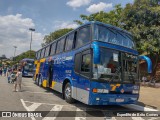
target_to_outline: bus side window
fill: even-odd
[[[65,48],[65,51],[67,51],[71,50],[73,46],[74,34],[75,33],[71,33],[71,34],[67,36]]]
[[[65,38],[61,38],[57,43],[57,46],[56,53],[60,53],[63,52],[64,48]]]
[[[46,48],[42,49],[41,56],[42,59],[44,57],[45,49]]]
[[[56,46],[56,42],[55,42],[51,45],[50,54],[50,55],[54,55],[55,53]]]
[[[43,57],[47,57],[49,54],[49,52],[50,46],[48,46],[47,48],[46,46],[45,56]]]
[[[42,58],[41,57],[41,54],[42,50],[41,49],[38,53],[38,59]]]
[[[86,44],[90,41],[90,26],[86,26],[86,27],[81,28],[78,32],[76,43],[76,46],[74,47],[78,48]]]
[[[81,69],[81,74],[82,74],[87,77],[90,77],[91,65],[91,57],[90,50],[86,50],[88,51],[84,51],[82,55]]]
[[[75,72],[80,73],[80,69],[81,57],[81,53],[79,53],[75,55],[75,69],[74,67],[75,71]]]

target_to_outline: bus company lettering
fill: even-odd
[[[58,57],[54,59],[54,64],[64,64],[66,62],[64,61],[72,60],[73,57],[71,56],[68,57],[64,56],[63,57],[59,57],[58,59]]]

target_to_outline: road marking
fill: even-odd
[[[22,104],[27,111],[29,111],[29,109],[26,105],[23,99],[20,99],[22,103]],[[32,120],[37,120],[33,117],[31,117]]]
[[[142,111],[159,111],[155,109],[154,109],[141,106],[133,104],[128,104],[130,105],[121,105],[121,106],[132,109]]]
[[[56,111],[60,111],[61,111],[61,110],[63,106],[64,105],[56,105],[49,111],[55,111],[57,112],[53,113],[54,116],[57,116],[58,112]],[[41,120],[55,120],[57,118],[55,117],[45,117]]]
[[[83,116],[86,116],[86,113],[84,112],[84,113],[78,111],[84,111],[83,110],[78,108],[76,109],[76,116],[80,116],[78,115],[79,113],[82,113]],[[86,117],[75,117],[75,120],[86,120]],[[77,114],[78,113],[78,114]]]
[[[134,120],[146,120],[141,117],[130,117]]]
[[[55,106],[60,104],[56,104],[46,103],[35,102],[27,101],[22,100],[25,102],[32,103],[37,103],[49,105],[54,105]],[[76,106],[70,105],[61,105],[64,106],[74,107]]]
[[[75,106],[71,105],[62,105],[56,104],[44,103],[40,103],[28,101],[24,101],[22,98],[21,101],[24,107],[27,111],[35,111],[39,106],[43,104],[50,105],[54,105],[54,106],[50,111],[61,111],[64,106],[70,107],[74,107],[74,108],[76,107],[76,116],[80,116],[79,117],[75,117],[75,120],[86,120],[86,115],[85,108],[81,107],[83,108],[78,108]],[[131,109],[143,111],[159,111],[157,110],[153,109],[145,107],[144,107],[137,105],[132,104],[130,105],[121,105],[121,106]],[[41,120],[54,120],[57,118],[55,117],[45,117]],[[134,120],[146,120],[141,117],[130,117]],[[105,117],[104,119],[106,118],[106,120],[116,120],[116,118],[115,117]],[[30,103],[34,103],[28,107],[27,107],[25,103],[27,102]],[[148,120],[154,120],[158,119],[153,117]],[[54,115],[55,116],[57,116],[58,112],[55,112]],[[37,120],[33,117],[31,117],[32,120]],[[78,111],[82,111],[83,112],[78,112]]]
[[[31,111],[35,111],[41,104],[42,103],[34,103],[28,107],[28,110]]]
[[[151,118],[147,120],[157,120],[159,118],[151,117]]]

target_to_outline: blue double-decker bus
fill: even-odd
[[[64,99],[69,103],[71,103],[77,100],[90,105],[109,105],[130,104],[134,103],[138,100],[139,96],[140,85],[139,76],[139,58],[136,48],[132,35],[128,32],[114,26],[98,22],[90,22],[83,25],[63,36],[47,45],[41,49],[36,52],[36,61],[35,59],[36,71],[34,77],[37,84],[44,87],[49,87],[61,93]],[[148,65],[148,72],[151,72],[151,62],[149,58],[143,55],[142,58],[147,61]]]
[[[33,77],[34,73],[34,59],[26,58],[25,58],[20,61],[20,62],[22,70],[22,76],[25,77]]]

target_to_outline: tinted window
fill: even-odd
[[[135,46],[133,42],[133,39],[130,35],[119,30],[115,30],[110,28],[108,28],[104,26],[98,26],[98,40],[105,42],[107,42],[123,46],[130,48],[135,48]]]
[[[65,40],[65,38],[62,38],[62,39],[58,41],[57,46],[56,53],[60,53],[63,52]]]
[[[45,53],[45,57],[47,57],[49,54],[50,47],[49,45],[46,49]]]
[[[91,64],[91,54],[84,54],[86,55],[82,55],[82,60],[81,71],[84,72],[90,72]]]
[[[91,27],[87,26],[82,28],[78,31],[78,35],[76,43],[76,48],[80,47],[84,45],[90,41],[90,28]]]
[[[80,66],[81,54],[82,53],[79,53],[75,55],[75,72],[79,73]]]
[[[70,34],[69,36],[67,36],[65,48],[65,51],[71,50],[73,45],[74,35],[74,33]]]
[[[51,45],[51,50],[50,55],[54,55],[55,53],[56,46],[56,42]]]
[[[37,51],[35,55],[36,59],[38,59],[38,53]]]
[[[38,59],[40,59],[41,53],[41,49],[38,53],[37,58]]]
[[[45,49],[43,49],[41,53],[41,58],[43,58],[44,57]]]

